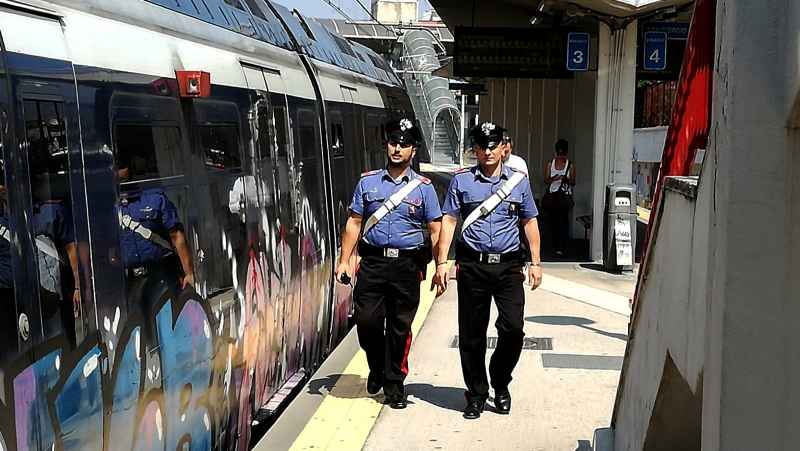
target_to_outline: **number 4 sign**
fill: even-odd
[[[644,55],[643,64],[644,70],[653,71],[662,71],[666,69],[667,65],[667,33],[663,32],[645,32],[644,37]]]
[[[589,43],[590,38],[588,33],[583,33],[573,32],[568,34],[567,57],[567,70],[572,71],[587,71],[589,68]]]

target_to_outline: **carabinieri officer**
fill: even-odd
[[[504,129],[490,122],[485,122],[470,131],[479,165],[456,173],[450,185],[445,203],[438,250],[437,271],[433,281],[439,295],[446,290],[448,273],[445,264],[459,216],[464,219],[461,236],[457,243],[459,347],[463,374],[467,388],[464,418],[477,419],[484,409],[489,390],[485,361],[491,298],[495,300],[499,314],[497,322],[498,341],[490,362],[489,371],[495,394],[495,412],[502,414],[510,414],[511,398],[508,387],[512,379],[511,373],[519,359],[523,345],[524,278],[523,269],[525,258],[520,247],[520,224],[530,244],[529,279],[534,290],[540,285],[542,276],[539,249],[540,237],[536,218],[538,213],[527,176],[502,164],[504,149],[501,145]]]
[[[403,119],[386,125],[388,163],[386,168],[363,174],[355,189],[348,219],[342,238],[342,249],[335,279],[346,284],[351,273],[350,258],[357,242],[361,259],[354,294],[356,325],[360,344],[366,353],[370,370],[367,386],[369,394],[375,394],[383,387],[386,400],[392,408],[401,409],[407,407],[403,383],[408,371],[407,357],[411,343],[411,325],[419,304],[420,283],[424,278],[425,267],[432,257],[432,249],[425,243],[424,230],[427,224],[434,248],[437,242],[440,228],[441,211],[437,196],[430,180],[415,173],[410,166],[422,137],[417,127],[411,120]]]

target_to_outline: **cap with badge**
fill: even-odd
[[[417,146],[421,144],[422,140],[422,136],[419,128],[413,120],[405,118],[399,120],[390,122],[385,127],[389,143],[397,143],[403,145],[408,145]]]
[[[493,149],[502,143],[506,129],[492,122],[484,122],[472,128],[469,134],[474,143],[485,149]]]

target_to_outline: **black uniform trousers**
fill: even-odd
[[[524,276],[522,272],[522,261],[491,264],[465,260],[458,262],[458,304],[459,346],[463,375],[468,391],[467,398],[484,400],[488,397],[489,385],[486,372],[485,359],[487,344],[487,330],[490,317],[490,304],[493,297],[499,314],[495,325],[498,332],[498,340],[490,361],[489,372],[492,387],[497,391],[506,391],[512,379],[511,374],[520,357],[524,339],[523,325],[524,305]]]
[[[403,382],[408,372],[408,364],[407,360],[412,338],[411,325],[419,305],[420,289],[420,272],[418,266],[411,257],[402,257],[394,258],[378,256],[367,256],[362,258],[354,294],[356,324],[359,341],[366,354],[370,370],[374,374],[384,374],[384,395],[390,396],[403,394]]]

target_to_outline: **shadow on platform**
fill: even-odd
[[[416,383],[406,385],[405,390],[407,395],[441,408],[460,412],[464,409],[465,405],[464,389],[452,387],[438,387],[430,384]]]
[[[307,390],[308,394],[322,396],[327,395],[339,398],[350,399],[367,398],[371,398],[378,402],[383,402],[383,395],[369,395],[366,391],[366,379],[360,375],[352,374],[332,374],[325,377],[310,380],[307,386]]]
[[[568,316],[535,316],[524,318],[529,322],[548,325],[565,326],[574,326],[611,338],[623,341],[628,341],[628,336],[629,335],[604,331],[590,326],[590,325],[596,323],[592,320],[587,318]]]

